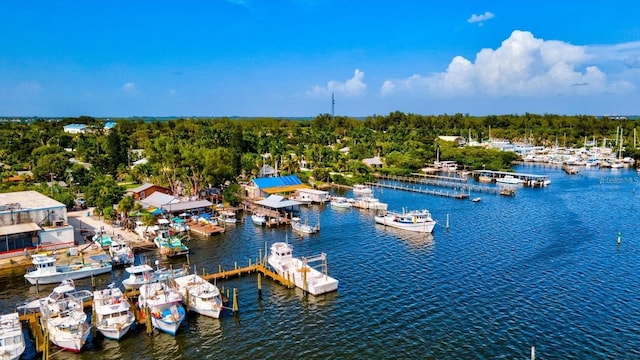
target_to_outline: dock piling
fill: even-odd
[[[234,314],[237,314],[238,312],[238,303],[237,294],[237,290],[235,287],[233,290],[233,301],[232,310]]]
[[[257,275],[258,293],[258,298],[261,299],[262,299],[262,286],[261,275],[259,272]]]

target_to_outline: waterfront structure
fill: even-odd
[[[425,209],[420,210],[404,211],[404,208],[402,212],[395,212],[391,211],[386,213],[385,215],[375,216],[375,221],[376,223],[401,229],[416,232],[427,233],[431,233],[437,222],[432,217],[429,211]]]

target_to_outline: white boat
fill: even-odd
[[[106,249],[112,244],[113,240],[113,238],[109,235],[100,230],[92,237],[92,241],[96,243],[104,249]]]
[[[180,233],[189,233],[190,229],[190,227],[186,221],[186,220],[180,217],[173,217],[169,225],[175,232]]]
[[[511,175],[504,175],[506,176],[500,178],[496,178],[496,182],[499,183],[514,185],[520,185],[524,183],[524,181],[515,177]]]
[[[352,206],[363,209],[376,210],[381,210],[386,211],[388,207],[388,204],[380,202],[377,198],[369,197],[363,197],[354,200]]]
[[[222,211],[217,219],[225,224],[236,224],[237,220],[237,218],[235,212],[231,211]]]
[[[99,290],[94,291],[93,298],[93,309],[96,315],[96,327],[99,332],[103,334],[106,339],[118,340],[124,336],[129,330],[135,321],[135,317],[130,307],[130,303],[127,298],[123,296],[122,291],[111,283],[107,289]]]
[[[78,299],[69,297],[56,301],[42,299],[40,309],[41,315],[40,320],[42,327],[48,331],[49,339],[52,343],[65,350],[76,352],[80,352],[86,341],[90,332],[87,316],[83,309],[83,305]]]
[[[30,284],[52,284],[59,283],[66,279],[70,279],[74,280],[111,272],[112,268],[111,262],[86,263],[88,264],[79,263],[67,265],[56,265],[56,260],[55,256],[44,254],[36,254],[32,255],[33,268],[28,270],[24,276]]]
[[[42,300],[55,302],[67,298],[72,298],[80,300],[83,303],[91,300],[93,296],[92,292],[88,290],[77,290],[73,281],[74,280],[67,279],[62,281],[60,285],[56,286],[49,295],[43,298],[30,301],[25,303],[24,305],[18,306],[18,310],[28,312],[39,311]]]
[[[221,294],[217,286],[206,280],[196,274],[191,274],[184,276],[175,278],[179,293],[182,297],[182,302],[187,309],[198,313],[202,315],[214,318],[219,318],[223,305]]]
[[[255,213],[254,212],[251,216],[252,221],[255,225],[262,226],[266,225],[266,218],[265,214]]]
[[[125,266],[132,265],[135,261],[133,250],[123,239],[119,238],[115,238],[109,247],[109,252],[112,262],[112,266]]]
[[[184,236],[171,235],[169,227],[169,221],[165,219],[158,219],[158,228],[156,237],[154,239],[154,243],[160,250],[161,254],[170,257],[180,256],[189,254],[189,248],[184,244],[182,240],[188,238]]]
[[[424,209],[423,210],[403,211],[402,213],[396,212],[388,212],[382,216],[375,216],[375,222],[383,225],[411,231],[425,233],[431,233],[436,224],[428,210]]]
[[[139,301],[139,305],[145,314],[149,314],[152,326],[164,332],[175,335],[180,325],[186,317],[186,313],[181,301],[181,296],[177,289],[170,285],[170,280],[145,284],[140,287]]]
[[[352,202],[350,202],[348,198],[342,197],[332,197],[330,203],[332,208],[338,208],[342,209],[347,208],[351,208],[352,206]]]
[[[271,252],[268,258],[268,263],[278,275],[294,283],[298,287],[312,295],[319,295],[337,290],[339,281],[327,275],[326,254],[323,253],[317,256],[308,257],[300,259],[292,257],[292,246],[284,242],[276,242],[271,247]],[[318,271],[315,267],[309,265],[311,262],[321,261],[323,272]]]
[[[365,185],[361,184],[354,184],[353,187],[352,192],[353,190],[354,195],[361,196],[370,196],[373,194],[373,190],[369,187]]]
[[[481,200],[481,198],[480,197],[476,197],[472,199],[472,202],[480,202]]]
[[[127,267],[125,270],[129,273],[129,277],[121,281],[125,290],[138,289],[146,282],[151,283],[185,275],[185,270],[181,268],[179,269],[173,269],[161,268],[158,266],[159,262],[156,262],[157,267],[155,271],[150,265],[144,264]]]
[[[319,224],[312,226],[307,223],[302,223],[300,218],[298,217],[293,217],[291,220],[292,229],[297,232],[299,233],[306,234],[313,234],[319,231],[320,229]]]
[[[14,360],[19,359],[26,349],[25,341],[18,312],[0,315],[0,359]]]

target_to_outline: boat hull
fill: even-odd
[[[113,266],[109,265],[110,266],[97,267],[89,269],[83,269],[76,271],[62,272],[58,272],[54,274],[41,275],[30,273],[25,274],[24,278],[25,277],[29,283],[33,285],[40,284],[53,284],[60,283],[64,280],[68,279],[75,280],[89,277],[103,274],[111,272]]]
[[[387,216],[375,216],[375,221],[379,224],[409,231],[424,233],[431,233],[434,228],[436,223],[435,221],[415,222],[409,222],[411,223],[403,222],[399,222]]]

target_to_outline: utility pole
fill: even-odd
[[[50,177],[51,181],[50,183],[51,189],[51,197],[52,199],[54,194],[53,191],[53,183],[54,173],[50,172],[52,173],[49,174],[51,178]]]

